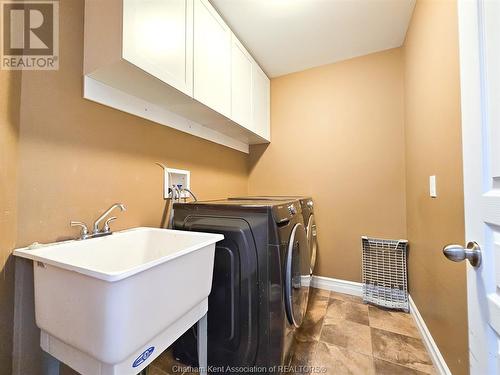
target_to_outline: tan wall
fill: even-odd
[[[461,169],[456,17],[455,4],[446,2],[418,3],[404,50],[391,50],[273,79],[272,84],[272,145],[253,147],[250,160],[243,154],[82,99],[83,0],[61,1],[61,69],[56,72],[23,72],[18,207],[18,247],[35,241],[46,242],[74,236],[77,232],[67,226],[70,218],[91,222],[100,211],[116,201],[124,202],[129,210],[121,215],[113,228],[118,229],[140,225],[159,226],[163,211],[161,170],[153,163],[162,160],[173,167],[191,169],[193,190],[203,199],[238,194],[306,194],[315,197],[319,236],[319,254],[317,274],[348,280],[360,281],[360,235],[369,235],[396,238],[409,236],[412,246],[410,261],[410,282],[411,292],[454,374],[465,374],[468,365],[464,265],[445,261],[439,250],[445,242],[463,242],[463,214],[461,184]],[[0,95],[0,142],[9,139],[8,148],[1,144],[1,172],[0,199],[1,212],[0,256],[3,261],[15,243],[15,160],[17,132],[16,109],[19,105],[20,76],[2,74],[0,88],[9,87],[9,96]],[[9,273],[0,280],[0,324],[12,314],[11,280]],[[0,364],[9,359],[11,323],[0,330]],[[439,198],[433,201],[426,195],[429,174],[437,174]],[[405,188],[405,137],[407,171]],[[6,220],[4,206],[12,213]],[[10,227],[7,239],[2,232]],[[406,224],[405,204],[409,210]],[[35,338],[32,347],[39,348]],[[406,138],[403,125],[406,121]]]
[[[192,189],[203,199],[222,197],[232,194],[245,194],[247,190],[246,155],[212,143],[86,100],[82,98],[83,26],[83,0],[61,1],[60,18],[60,41],[61,49],[60,70],[55,72],[26,72],[23,76],[19,184],[19,245],[26,245],[34,241],[46,242],[77,234],[79,230],[69,228],[69,220],[81,220],[90,223],[105,209],[115,202],[123,202],[129,209],[124,213],[118,213],[119,218],[114,224],[114,230],[140,225],[159,226],[162,216],[164,203],[162,197],[162,170],[153,163],[161,161],[172,167],[191,170]]]
[[[0,302],[0,368],[2,373],[10,374],[11,370],[12,337],[13,331],[13,315],[14,267],[10,255],[16,241],[17,213],[17,165],[19,130],[19,114],[20,98],[21,76],[20,72],[6,71],[0,71]]]
[[[90,223],[105,209],[115,202],[124,202],[128,211],[119,214],[112,228],[116,230],[137,226],[160,226],[164,204],[162,197],[162,170],[153,163],[161,161],[172,167],[191,170],[192,190],[202,199],[215,198],[247,193],[247,156],[241,153],[83,99],[82,93],[83,33],[83,1],[77,0],[60,1],[60,70],[53,72],[23,72],[19,181],[19,230],[17,246],[25,246],[35,241],[50,242],[78,235],[78,230],[69,228],[69,220],[81,220]],[[37,374],[30,367],[22,370],[24,374]]]
[[[463,204],[460,102],[457,10],[454,1],[418,1],[404,45],[405,70],[407,203],[407,215],[408,235],[411,245],[410,265],[409,269],[411,294],[449,366],[454,375],[468,374],[466,281],[465,263],[454,263],[446,260],[440,251],[446,243],[464,243],[464,217]],[[437,175],[437,199],[430,199],[428,189],[429,175]]]
[[[361,266],[360,237],[366,235],[400,239],[406,237],[405,208],[403,109],[403,72],[401,50],[395,49],[272,79],[271,85],[271,119],[272,143],[268,146],[253,146],[250,162],[249,194],[300,194],[313,196],[316,206],[319,246],[318,264],[315,274],[360,282]]]

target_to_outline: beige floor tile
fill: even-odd
[[[197,369],[189,367],[188,370],[187,370],[183,373],[181,374],[184,375],[199,375],[200,373],[201,372]],[[178,375],[179,375],[179,373],[175,374]]]
[[[312,288],[311,286],[310,291],[310,297],[314,298],[316,297],[325,298],[329,298],[331,292],[327,290],[316,288]]]
[[[302,342],[311,342],[318,341],[320,337],[322,326],[323,321],[323,317],[318,318],[317,320],[309,317],[304,320],[302,325],[296,332],[296,337],[297,341]]]
[[[330,299],[327,311],[324,320],[324,324],[335,324],[340,322],[344,320],[347,320],[361,324],[369,325],[368,305],[367,305],[339,300],[335,299]]]
[[[174,357],[171,349],[168,349],[165,351],[153,361],[152,365],[163,372],[168,375],[175,374],[181,374],[189,367],[184,364],[176,360]],[[157,374],[160,375],[162,374]]]
[[[371,327],[393,332],[409,336],[420,339],[421,337],[411,315],[407,313],[398,311],[393,311],[372,306],[369,306],[369,321]]]
[[[406,367],[398,365],[385,361],[379,359],[375,359],[374,361],[376,374],[379,375],[426,375],[426,373]]]
[[[307,366],[310,364],[314,357],[315,352],[317,348],[318,342],[314,341],[315,342],[297,342],[294,349],[294,353],[293,358],[291,364],[293,366]]]
[[[171,375],[164,371],[160,368],[154,365],[150,365],[148,375]]]
[[[387,331],[380,330],[375,328],[371,328],[373,355],[375,358],[380,359],[404,366],[426,373],[433,373],[434,369],[430,358],[422,341],[419,339]]]
[[[334,299],[343,301],[357,303],[362,304],[364,303],[362,298],[358,296],[355,296],[341,293],[335,292],[331,291],[333,292],[330,292],[330,299]]]
[[[322,368],[327,368],[325,374],[340,375],[376,375],[372,358],[369,356],[350,351],[340,347],[322,342],[319,342],[314,359],[310,365]]]
[[[302,325],[296,332],[296,337],[297,341],[304,342],[318,341],[320,336],[324,316],[325,316],[329,300],[329,292],[317,289],[312,289],[309,300],[307,312]]]
[[[325,324],[321,332],[320,341],[339,346],[348,350],[372,356],[372,344],[370,327],[366,325],[356,323],[346,320],[345,320],[335,324]]]

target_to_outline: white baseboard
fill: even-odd
[[[358,282],[349,281],[345,280],[331,278],[319,276],[313,276],[311,286],[316,288],[348,294],[358,296],[362,296],[362,284]]]
[[[416,305],[410,295],[409,300],[410,312],[422,337],[423,342],[439,375],[452,375],[431,334],[418,310]],[[362,283],[343,280],[319,276],[313,276],[311,286],[316,288],[348,294],[358,296],[362,296]]]
[[[439,375],[452,375],[452,374],[445,361],[427,326],[411,296],[409,298],[410,308],[410,312],[422,337],[424,343],[431,357],[431,359]]]

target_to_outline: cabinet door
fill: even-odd
[[[252,112],[252,78],[253,60],[241,43],[237,39],[233,34],[231,65],[231,119],[237,123],[251,130],[253,129]]]
[[[193,0],[123,0],[123,58],[150,74],[190,96],[193,95]]]
[[[194,3],[194,98],[204,104],[229,118],[231,114],[231,31],[208,1],[204,0],[196,0]]]
[[[258,65],[254,63],[253,68],[253,131],[267,140],[270,140],[270,82],[268,78]]]

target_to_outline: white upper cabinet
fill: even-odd
[[[123,0],[123,58],[134,64],[150,74],[188,95],[193,96],[193,0]]]
[[[194,0],[194,98],[204,104],[229,118],[231,113],[231,31],[215,10],[207,0]]]
[[[231,76],[231,119],[235,122],[251,130],[253,129],[252,114],[252,73],[254,61],[243,46],[233,34],[232,43]]]
[[[270,141],[270,80],[260,68],[257,64],[254,64],[252,77],[253,85],[253,109],[252,113],[253,131],[260,136],[269,141]]]
[[[108,106],[247,153],[251,144],[265,143],[269,142],[269,80],[245,48],[239,41],[208,0],[85,0],[83,97]]]

